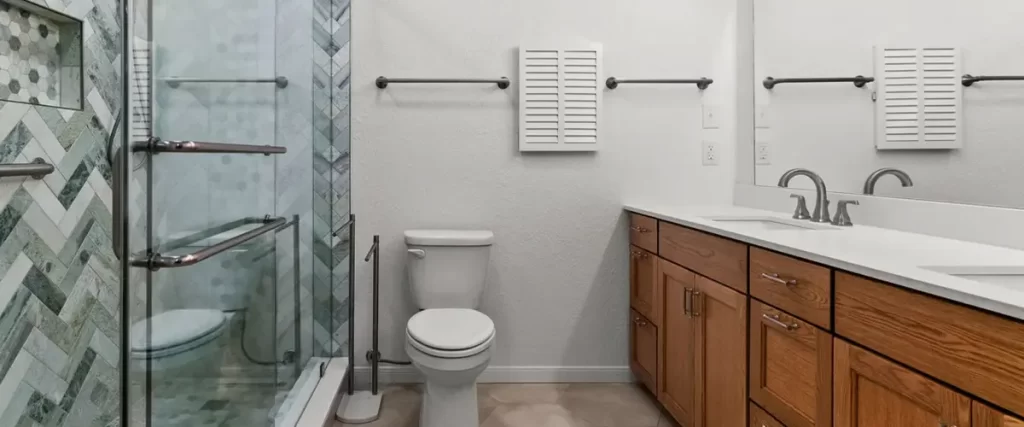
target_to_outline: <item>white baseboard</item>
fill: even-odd
[[[478,379],[478,383],[624,383],[633,382],[634,378],[628,366],[492,366],[487,368]],[[383,384],[395,384],[422,383],[422,377],[414,366],[399,366],[381,365],[379,372],[379,381]],[[370,379],[370,366],[356,366],[355,371],[355,385],[360,389],[368,387]]]

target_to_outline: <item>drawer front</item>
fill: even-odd
[[[830,329],[831,284],[831,271],[826,268],[787,256],[754,247],[750,248],[750,295],[823,328]]]
[[[747,293],[747,246],[743,244],[677,225],[661,222],[659,233],[660,256],[743,293]]]
[[[999,410],[977,401],[972,401],[972,427],[1024,427],[1024,420],[1003,413]]]
[[[658,340],[658,334],[657,327],[644,317],[635,311],[631,311],[631,368],[635,376],[653,393],[657,393]]]
[[[654,254],[658,254],[658,222],[656,219],[633,213],[630,213],[630,243],[646,250]]]
[[[787,427],[755,404],[750,402],[750,427]]]
[[[630,246],[630,307],[656,325],[661,325],[661,307],[660,288],[657,284],[658,277],[657,273],[658,257],[638,247]]]
[[[1024,323],[1015,321],[963,306],[850,274],[836,272],[835,317],[836,333],[958,388],[1016,413],[1024,413]]]
[[[789,427],[832,427],[832,336],[825,331],[762,302],[752,299],[750,307],[750,377],[749,382],[750,398]]]

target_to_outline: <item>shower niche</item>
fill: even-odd
[[[82,110],[83,92],[83,23],[79,20],[36,4],[21,0],[0,0],[0,101],[16,102],[78,110]]]

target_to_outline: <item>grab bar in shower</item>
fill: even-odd
[[[812,78],[774,78],[770,76],[764,79],[763,86],[767,89],[772,90],[777,84],[792,83],[852,83],[859,88],[863,87],[868,83],[874,82],[875,78],[858,75],[853,77],[834,77]]]
[[[172,88],[177,88],[183,83],[273,83],[279,88],[286,88],[289,82],[287,78],[282,76],[278,76],[273,78],[236,79],[217,79],[197,78],[175,77],[170,77],[159,79]]]
[[[36,158],[30,163],[6,164],[0,164],[0,177],[13,177],[28,176],[35,179],[41,179],[53,172],[55,169],[53,165],[48,163],[41,158]]]
[[[160,153],[164,152],[185,153],[226,153],[249,154],[263,154],[268,156],[272,154],[281,154],[287,152],[287,148],[277,146],[261,145],[234,144],[211,142],[187,141],[172,141],[162,140],[158,137],[153,137],[144,142],[138,142],[133,145],[133,152],[145,152]]]
[[[498,79],[479,79],[457,78],[453,79],[447,78],[389,78],[381,76],[376,79],[375,83],[378,88],[383,89],[387,88],[390,83],[439,83],[443,84],[458,83],[486,83],[497,84],[498,88],[505,89],[510,86],[510,80],[506,77],[502,77]]]
[[[616,89],[619,84],[695,84],[699,90],[706,90],[715,80],[704,77],[697,79],[643,79],[637,80],[623,79],[619,79],[615,77],[611,77],[606,80],[606,87],[609,89]]]
[[[1024,76],[973,76],[970,74],[966,74],[962,76],[962,85],[966,87],[971,87],[975,82],[992,81],[1020,81],[1024,80]]]
[[[164,268],[175,268],[189,266],[197,264],[226,251],[243,244],[263,235],[280,229],[290,225],[286,218],[282,217],[273,218],[268,216],[263,218],[248,218],[231,224],[247,224],[260,223],[264,225],[195,252],[190,254],[175,256],[165,256],[158,253],[151,253],[147,255],[138,255],[131,257],[131,265],[135,267],[143,267],[155,271]]]

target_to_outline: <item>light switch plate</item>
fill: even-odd
[[[720,112],[721,108],[717,105],[706,104],[702,106],[702,125],[703,129],[718,129],[720,126]]]
[[[763,104],[755,106],[755,124],[756,128],[760,128],[764,129],[771,128],[773,124],[772,121],[771,109],[770,105]]]

